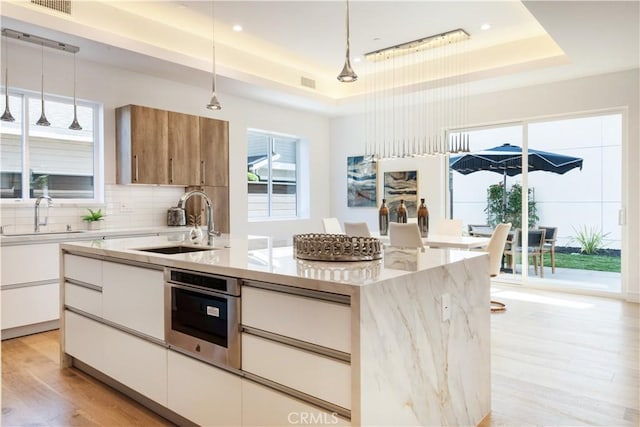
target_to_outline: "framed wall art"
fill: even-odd
[[[406,208],[408,217],[417,217],[417,196],[418,188],[417,171],[399,171],[397,172],[384,172],[384,197],[389,210],[391,221],[397,221],[396,212],[401,200],[403,200]]]
[[[376,207],[377,203],[376,196],[377,164],[372,156],[353,156],[347,158],[347,207]]]

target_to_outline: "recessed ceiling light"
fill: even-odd
[[[483,30],[487,30],[491,29],[491,24],[487,23],[485,23],[481,25],[480,29]]]
[[[232,28],[233,30],[233,31],[237,32],[241,32],[243,29],[241,25],[237,24],[235,24],[235,26],[234,24]]]

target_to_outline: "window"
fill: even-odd
[[[249,219],[264,218],[289,218],[298,216],[298,160],[300,139],[257,131],[249,130],[248,135],[247,165],[248,171],[248,205]]]
[[[73,103],[69,100],[45,98],[45,112],[51,126],[39,126],[35,124],[41,114],[41,102],[39,94],[19,91],[14,91],[9,98],[10,111],[15,118],[14,122],[0,122],[0,195],[2,199],[32,199],[44,195],[48,195],[55,199],[80,199],[93,202],[100,201],[102,192],[96,190],[98,165],[98,135],[97,128],[99,108],[97,104],[86,103],[78,104],[77,110],[78,120],[83,129],[79,131],[68,129],[73,117]],[[0,112],[5,110],[5,97],[0,99]]]

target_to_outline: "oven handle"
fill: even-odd
[[[238,299],[241,297],[237,296],[231,295],[196,286],[192,286],[188,285],[180,284],[173,282],[165,282],[165,285],[172,288],[176,288],[200,293],[212,296],[223,298],[226,300]]]

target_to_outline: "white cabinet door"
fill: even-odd
[[[167,406],[167,349],[142,339],[107,326],[105,326],[103,343],[105,351],[104,360],[104,373],[123,384],[164,406]]]
[[[104,371],[104,334],[106,327],[102,324],[89,319],[69,311],[65,311],[65,331],[64,336],[65,352],[74,357],[100,371]]]
[[[349,353],[351,352],[351,311],[348,305],[317,299],[247,286],[242,287],[242,324],[330,348]]]
[[[242,369],[246,371],[321,399],[330,402],[347,409],[351,409],[351,371],[349,363],[340,361],[324,356],[266,339],[243,333],[242,338]]]
[[[168,351],[168,406],[171,410],[200,425],[207,426],[238,426],[242,424],[241,378],[225,371],[173,351]]]
[[[102,317],[102,293],[98,290],[76,285],[71,283],[65,282],[64,287],[64,300],[65,306],[73,307],[87,313],[100,317]]]
[[[1,315],[2,329],[6,329],[45,322],[59,319],[60,308],[59,301],[59,285],[57,283],[43,285],[22,287],[20,288],[2,290],[1,294],[2,302],[2,311]]]
[[[72,279],[102,287],[102,261],[95,259],[68,254],[64,254],[64,272],[65,278]]]
[[[26,283],[59,278],[59,246],[56,242],[55,243],[43,244],[12,246],[8,246],[2,247],[1,254],[1,265],[0,274],[2,286],[20,283]]]
[[[150,336],[164,341],[164,279],[162,271],[149,269],[110,262],[103,262],[103,317],[110,321]]]
[[[316,426],[350,426],[351,422],[332,413],[324,411],[287,395],[245,379],[242,383],[242,426],[272,426],[277,427],[293,425]]]

